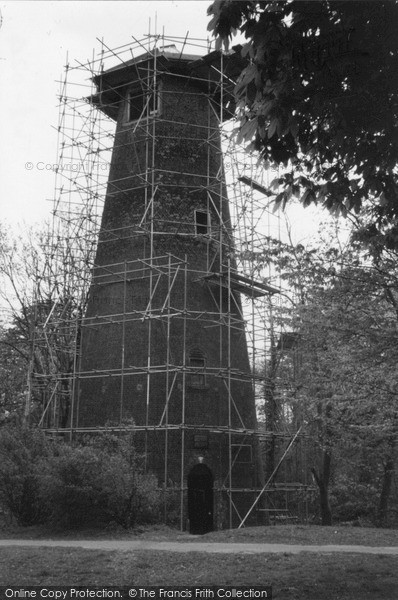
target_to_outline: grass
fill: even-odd
[[[179,553],[152,551],[117,551],[87,550],[76,548],[52,548],[2,547],[0,551],[0,585],[26,586],[95,585],[99,586],[174,585],[188,586],[199,585],[273,585],[273,599],[280,600],[395,600],[398,596],[398,557],[392,556],[357,554],[310,554],[226,555],[195,552]],[[80,532],[52,532],[36,528],[8,528],[1,537],[28,538],[66,538],[143,539],[179,541],[255,542],[307,544],[357,544],[377,546],[398,546],[398,532],[394,530],[373,529],[346,527],[284,526],[247,528],[242,530],[222,531],[196,537],[162,526],[151,528],[140,528],[133,532],[87,530]]]
[[[328,527],[297,525],[291,526],[285,525],[266,527],[248,527],[244,529],[227,530],[211,533],[201,537],[203,541],[262,543],[274,543],[328,545],[355,545],[378,546],[398,546],[398,530],[392,529],[357,527]]]
[[[14,538],[37,539],[144,539],[162,541],[196,542],[255,543],[274,543],[326,545],[325,544],[341,545],[398,546],[398,529],[391,529],[341,526],[329,527],[298,525],[284,525],[264,527],[251,527],[213,532],[202,536],[193,536],[188,533],[162,525],[147,527],[138,527],[131,531],[115,527],[78,530],[57,530],[41,527],[28,527],[4,526],[0,528],[0,538],[5,539]]]
[[[198,553],[177,554],[152,551],[128,552],[114,552],[53,548],[14,548],[0,548],[0,585],[27,586],[95,585],[100,586],[171,585],[191,586],[198,585],[273,585],[273,599],[288,600],[392,600],[397,597],[398,583],[397,557],[370,555],[288,555],[213,555]]]

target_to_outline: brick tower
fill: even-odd
[[[117,123],[110,172],[87,310],[83,321],[77,395],[71,426],[85,430],[130,423],[134,428],[137,447],[145,453],[148,468],[156,472],[162,486],[177,493],[182,526],[189,517],[191,531],[203,531],[237,524],[251,505],[259,485],[256,461],[256,415],[240,295],[265,295],[268,287],[253,283],[238,273],[234,256],[234,247],[221,150],[220,123],[231,114],[232,85],[240,60],[237,55],[223,56],[217,51],[202,57],[182,54],[171,46],[145,54],[108,70],[94,79],[98,91],[89,99]]]

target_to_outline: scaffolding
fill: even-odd
[[[281,239],[283,224],[281,214],[273,210],[269,181],[276,175],[262,169],[255,158],[238,145],[233,135],[233,81],[222,56],[203,40],[149,35],[112,49],[99,39],[100,50],[89,61],[68,63],[60,80],[58,136],[59,158],[56,173],[51,239],[45,249],[47,274],[53,290],[52,305],[37,308],[34,352],[46,357],[46,365],[40,371],[32,367],[30,394],[41,407],[39,423],[50,435],[73,438],[82,433],[119,432],[129,427],[142,436],[142,449],[146,457],[154,438],[163,459],[165,499],[170,490],[178,494],[180,527],[186,527],[186,438],[193,435],[196,455],[206,453],[206,436],[214,436],[227,450],[228,459],[214,493],[227,498],[228,510],[217,526],[243,525],[261,496],[268,498],[261,510],[270,516],[292,516],[290,496],[301,497],[300,518],[308,517],[308,497],[313,493],[304,468],[306,436],[297,433],[300,423],[285,418],[282,426],[255,425],[242,414],[234,392],[240,384],[253,391],[257,405],[264,404],[264,370],[270,355],[270,314],[282,309],[281,283],[272,268],[260,261],[269,238]],[[219,171],[195,175],[194,187],[206,195],[207,207],[196,211],[193,225],[177,212],[165,214],[158,202],[159,181],[174,174],[172,167],[159,174],[153,161],[159,137],[159,105],[168,99],[159,93],[164,57],[216,56],[209,79],[209,115],[206,136],[210,154],[218,153]],[[141,54],[152,58],[146,73],[140,72],[141,99],[130,98],[130,127],[146,148],[144,155],[129,158],[136,165],[133,177],[108,179],[112,152],[115,152],[115,119],[122,88],[98,89],[104,73],[117,73],[120,67],[130,68]],[[194,424],[186,418],[186,391],[189,381],[197,390],[205,386],[206,377],[218,381],[228,402],[227,419],[222,423]],[[81,388],[97,382],[117,390],[117,408],[106,424],[86,424],[81,416]],[[81,350],[91,331],[102,331],[117,327],[119,343],[117,361],[89,369]],[[142,211],[130,222],[104,230],[102,223],[105,198],[131,193],[143,189]],[[264,482],[255,478],[245,487],[235,487],[233,469],[248,470],[258,458],[255,448],[266,440],[278,440],[274,458],[278,466]],[[188,356],[186,329],[195,323],[219,339],[220,364],[207,365],[200,354]],[[117,240],[132,244],[146,239],[145,256],[102,263],[97,258]],[[144,324],[148,342],[145,360],[138,365],[129,363],[125,341],[136,324]],[[132,381],[146,408],[145,418],[129,425],[125,399]],[[196,269],[178,249],[178,243],[196,237],[207,264]],[[189,283],[198,281],[211,297],[213,309],[193,309],[189,303]],[[155,378],[161,376],[164,383],[163,400],[155,421],[149,417]],[[159,326],[166,341],[164,360],[153,362],[151,345],[155,328]],[[297,481],[279,468],[286,456],[294,447],[299,464]],[[249,362],[238,369],[232,357],[238,339],[248,348]],[[145,297],[137,300],[138,309],[129,305],[130,290],[135,281],[147,290]],[[178,321],[181,333],[181,358],[177,358],[170,340],[173,325]],[[182,398],[179,419],[170,409],[176,390]],[[121,291],[117,299],[107,297],[100,291],[117,285]],[[171,454],[176,435],[180,439],[178,462]],[[96,311],[91,310],[93,285],[98,293]],[[172,235],[177,252],[171,253],[168,240]],[[208,215],[217,213],[218,217],[211,225]],[[242,494],[248,497],[242,506],[238,502]],[[221,148],[215,141],[221,134]],[[281,493],[285,499],[283,507],[279,499]],[[278,337],[284,333],[279,323]],[[177,479],[175,463],[179,462]]]

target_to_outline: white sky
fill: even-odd
[[[35,167],[39,163],[56,163],[58,153],[56,127],[58,119],[57,98],[58,82],[63,73],[67,52],[71,62],[76,58],[83,61],[92,57],[93,48],[98,49],[97,37],[102,38],[108,46],[113,47],[129,42],[132,36],[141,39],[148,33],[161,33],[163,26],[166,36],[185,36],[189,30],[189,37],[208,38],[207,26],[209,19],[206,13],[211,0],[159,1],[95,1],[68,1],[46,2],[38,1],[0,2],[3,21],[0,31],[0,220],[13,224],[22,220],[32,224],[46,217],[51,207],[50,200],[54,193],[54,173]],[[24,166],[29,162],[34,165],[30,171]]]
[[[67,51],[71,64],[75,58],[83,62],[92,58],[93,48],[99,50],[98,37],[111,48],[127,43],[134,37],[140,39],[149,33],[162,33],[164,27],[165,36],[186,36],[207,39],[208,10],[211,0],[155,1],[148,0],[104,1],[93,0],[88,1],[36,1],[0,2],[3,21],[0,31],[0,221],[14,225],[18,223],[34,224],[49,216],[54,192],[54,172],[44,169],[42,165],[58,163],[58,152],[56,127],[58,119],[57,96],[59,85],[56,80],[62,79]],[[300,241],[316,228],[318,220],[313,218],[312,211],[299,208],[290,211],[296,224],[296,241]],[[27,169],[27,162],[33,168]]]

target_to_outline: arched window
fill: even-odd
[[[206,361],[204,353],[200,349],[195,349],[190,352],[189,356],[190,380],[190,386],[198,388],[202,388],[206,386]]]

